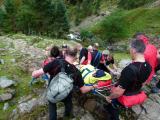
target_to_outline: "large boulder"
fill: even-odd
[[[7,77],[3,76],[1,77],[0,78],[0,88],[6,88],[12,86],[14,83],[15,85],[15,81],[11,80],[10,81]]]
[[[5,94],[1,94],[0,97],[0,102],[2,102],[12,99],[13,95],[10,93],[3,93]]]

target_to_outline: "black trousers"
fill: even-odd
[[[65,99],[60,102],[63,102],[65,106],[65,110],[64,115],[66,117],[70,117],[68,116],[72,115],[73,104],[72,103],[72,93],[70,93]],[[49,120],[57,120],[57,108],[56,103],[53,103],[49,102]]]
[[[105,106],[104,107],[108,114],[109,114],[109,118],[106,119],[109,120],[107,119],[111,120],[120,120],[119,117],[119,108],[126,108],[121,104],[119,103],[117,99],[113,99],[111,104],[109,104]]]

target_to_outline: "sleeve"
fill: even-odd
[[[54,67],[55,69],[56,63],[57,65],[57,60],[55,60],[51,62],[44,66],[43,71],[46,73],[50,72]]]
[[[120,85],[123,89],[127,89],[130,85],[131,87],[131,84],[134,82],[132,82],[134,79],[134,75],[135,75],[132,69],[128,67],[127,67],[123,69],[121,75],[120,80],[119,78],[118,85]]]
[[[112,58],[111,63],[112,64],[114,64],[114,58]]]
[[[101,56],[101,62],[105,62],[105,59],[103,53]]]
[[[79,60],[81,60],[84,55],[84,48],[82,48],[82,50],[80,52]]]
[[[74,85],[79,87],[80,89],[83,85],[84,87],[84,82],[82,78],[82,76],[79,70],[77,70],[76,74],[77,72],[77,74],[75,78]]]

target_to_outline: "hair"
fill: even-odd
[[[87,49],[93,49],[93,48],[90,44]]]
[[[138,53],[142,53],[143,54],[145,50],[146,47],[143,41],[135,39],[136,40],[132,40],[131,43],[131,48],[136,49],[134,50]]]
[[[63,48],[68,48],[67,44],[63,44],[62,47]]]
[[[77,55],[77,49],[72,47],[68,47],[68,50],[66,51],[66,55],[68,55],[72,57],[76,57]]]
[[[98,43],[94,43],[93,47],[97,49],[98,49],[99,45]]]
[[[76,49],[79,51],[83,46],[79,43],[76,44]]]
[[[50,57],[55,57],[55,58],[59,56],[60,55],[60,51],[58,46],[53,46],[51,49],[50,53]]]
[[[137,32],[133,35],[133,39],[134,37],[135,39],[139,36],[142,35],[148,37],[144,34],[146,33],[141,32]]]

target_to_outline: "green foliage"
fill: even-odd
[[[70,27],[69,25],[68,16],[66,12],[66,8],[64,3],[63,0],[31,0],[27,1],[21,0],[6,0],[4,3],[4,10],[2,9],[0,9],[0,23],[3,22],[3,24],[0,24],[1,30],[2,31],[9,33],[10,32],[21,32],[26,34],[39,35],[43,35],[61,38],[65,38],[64,37],[68,32]]]
[[[22,33],[28,34],[32,34],[35,30],[34,26],[36,23],[35,18],[36,20],[35,15],[32,11],[33,11],[31,7],[27,5],[22,5],[19,9],[17,13],[17,25],[18,31],[22,31]]]
[[[16,0],[6,0],[4,4],[5,5],[5,9],[6,13],[4,26],[5,30],[4,28],[5,32],[16,31],[16,19],[17,7],[19,6],[16,6],[15,1]]]
[[[95,25],[87,29],[90,31],[99,38],[106,42],[114,42],[117,40],[128,39],[126,38],[131,37],[137,32],[144,32],[148,34],[160,34],[160,22],[159,24],[160,16],[160,8],[144,9],[146,8],[138,8],[136,9],[127,11],[118,11],[113,13],[108,17],[107,17],[103,20],[99,22]]]
[[[50,6],[54,9],[51,9],[51,13],[50,13],[52,17],[49,18],[49,22],[50,26],[49,25],[49,30],[52,31],[51,34],[51,36],[55,36],[57,39],[57,37],[59,38],[63,38],[64,33],[68,33],[70,27],[69,24],[68,18],[66,13],[66,9],[64,4],[62,0],[55,0],[54,3],[53,2]]]
[[[112,43],[117,42],[115,41],[119,38],[125,38],[127,35],[127,33],[125,19],[123,17],[123,11],[118,11],[116,12],[111,14],[110,17],[108,17],[100,22],[100,23],[96,25],[92,28],[91,27],[91,31],[95,34],[100,38],[103,40],[105,40],[105,42]]]
[[[139,31],[137,32],[144,32],[150,34],[156,34],[156,33],[160,34],[160,22],[159,24],[160,16],[160,8],[147,9],[143,8],[139,8],[139,9],[132,10],[130,11],[126,11],[125,14],[124,19],[126,19],[127,23],[126,21],[128,31],[130,36],[132,36],[135,32]]]
[[[1,32],[4,25],[5,13],[0,7],[0,30]]]
[[[84,29],[83,28],[80,32],[81,38],[83,41],[88,40],[92,41],[94,36],[93,37],[93,33],[91,33],[91,32]]]
[[[144,5],[154,0],[120,0],[119,5],[118,3],[119,7],[126,9],[131,9],[139,7]]]

